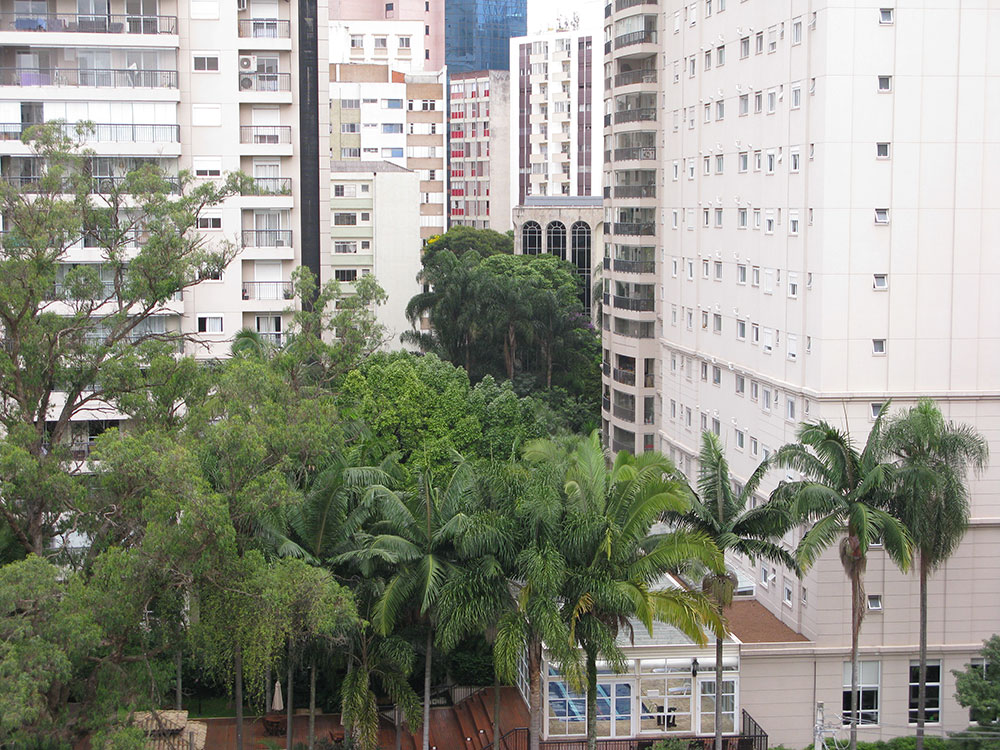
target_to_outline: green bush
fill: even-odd
[[[685,739],[674,737],[658,740],[649,750],[688,750],[691,743],[691,739]]]

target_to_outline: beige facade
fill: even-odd
[[[509,184],[510,132],[509,128],[510,76],[508,71],[490,71],[451,74],[449,86],[449,164],[450,186],[449,221],[451,226],[460,225],[506,232],[511,228],[511,209],[509,201]]]
[[[418,21],[423,24],[425,69],[437,70],[445,67],[445,3],[432,0],[394,0],[388,3],[370,0],[331,0],[329,15],[331,19],[347,21]]]
[[[994,100],[996,56],[984,32],[1000,12],[989,4],[944,8],[928,2],[897,4],[715,1],[609,5],[605,34],[605,210],[608,229],[604,263],[605,433],[614,450],[662,449],[693,477],[702,430],[713,430],[725,441],[733,475],[741,482],[806,420],[825,419],[863,440],[881,403],[902,409],[924,395],[935,398],[948,418],[974,425],[1000,451],[1000,345],[986,322],[1000,319],[993,288],[997,280],[997,176],[983,166],[997,161],[996,146],[988,135],[1000,126]],[[734,559],[742,585],[781,620],[809,639],[806,644],[744,646],[741,658],[742,702],[776,742],[801,747],[813,741],[815,703],[823,702],[828,722],[839,722],[850,639],[848,586],[833,550],[800,581],[788,571]],[[930,596],[930,656],[941,660],[940,717],[929,733],[967,727],[969,714],[955,703],[952,670],[962,668],[999,623],[1000,471],[992,468],[973,484],[973,521],[958,553],[932,578]],[[865,740],[910,733],[910,663],[917,651],[917,582],[874,550],[865,584],[871,604],[860,636],[873,724],[860,730]],[[761,488],[761,499],[786,475],[776,471]]]

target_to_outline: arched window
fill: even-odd
[[[582,302],[589,313],[590,302],[592,234],[590,226],[586,222],[578,221],[571,226],[571,255],[570,259],[576,268],[582,282],[583,290]]]
[[[540,224],[534,221],[527,221],[522,226],[522,253],[526,255],[537,255],[542,253],[542,233]]]
[[[567,239],[565,226],[562,222],[554,221],[548,224],[546,231],[546,252],[564,260],[566,259]]]

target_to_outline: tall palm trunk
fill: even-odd
[[[533,640],[529,647],[529,750],[540,750],[540,738],[542,726],[541,656],[541,641]]]
[[[493,717],[493,738],[492,743],[495,750],[498,746],[497,744],[500,739],[500,715],[501,707],[500,682],[499,675],[494,669],[494,694]]]
[[[402,712],[399,704],[396,704],[394,708],[394,727],[395,731],[394,750],[401,750],[402,746]]]
[[[423,730],[422,733],[422,750],[429,750],[430,746],[429,734],[430,730],[431,696],[431,675],[432,659],[433,629],[429,628],[427,636],[425,661],[424,680]]]
[[[243,703],[242,658],[241,645],[237,642],[234,649],[234,660],[235,682],[234,692],[236,719],[236,745],[235,750],[243,750]]]
[[[858,647],[861,619],[860,598],[863,590],[861,585],[860,576],[854,571],[851,575],[852,599],[851,670],[851,705],[850,738],[849,750],[857,750],[857,729],[859,721],[859,707],[858,672],[859,668],[858,659]]]
[[[588,750],[596,750],[597,734],[596,718],[597,714],[597,683],[596,652],[592,649],[586,649],[586,714],[587,744]]]
[[[269,664],[266,668],[265,677],[265,713],[270,713],[272,710],[272,701],[271,668]]]
[[[294,713],[293,707],[294,703],[293,698],[293,645],[290,638],[288,645],[287,692],[286,748],[289,750],[293,747],[294,729],[293,723]]]
[[[714,715],[715,729],[714,744],[715,750],[722,750],[723,742],[722,717],[723,651],[723,639],[717,636],[716,644],[715,685],[715,711]]]
[[[924,729],[926,718],[927,647],[927,588],[929,569],[924,555],[920,553],[919,566],[919,675],[917,721],[915,750],[924,750]]]
[[[310,687],[309,710],[308,737],[308,750],[313,750],[315,742],[316,695],[316,663],[315,656],[313,656],[310,665]]]
[[[175,697],[175,706],[178,711],[182,710],[182,653],[179,648],[176,655],[176,674]]]

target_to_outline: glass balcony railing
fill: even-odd
[[[123,15],[64,13],[51,13],[7,12],[0,14],[0,28],[17,31],[46,32],[156,35],[161,34],[177,34],[177,16],[172,16],[127,14]]]
[[[0,86],[57,86],[111,88],[178,88],[178,71],[161,70],[111,69],[33,68],[5,68],[0,68]]]
[[[80,130],[75,123],[60,123],[60,130],[67,136],[72,138],[82,135],[83,140],[90,142],[157,143],[171,142],[178,143],[180,135],[179,125],[159,124],[94,124],[88,129]],[[0,140],[20,140],[24,132],[36,125],[32,123],[0,123]]]
[[[290,38],[290,20],[260,18],[238,20],[238,34],[240,38],[270,39],[285,38]]]
[[[259,145],[274,144],[287,144],[291,143],[291,127],[270,125],[265,126],[255,125],[248,126],[240,126],[240,142],[244,144],[255,144]]]
[[[241,194],[245,196],[261,195],[265,196],[282,195],[291,195],[292,185],[292,178],[288,177],[253,177],[252,184],[245,187],[241,190]]]
[[[242,244],[245,247],[292,247],[292,230],[266,229],[262,230],[243,230],[241,234]]]

